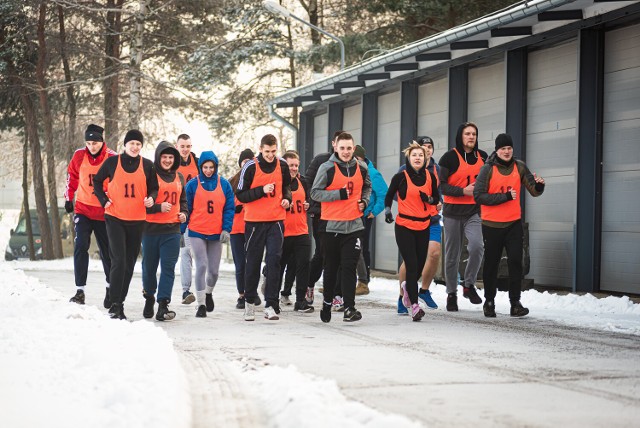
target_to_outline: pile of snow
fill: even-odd
[[[3,404],[3,427],[78,427],[82,426],[101,427],[189,427],[191,423],[191,408],[186,378],[170,340],[164,330],[144,321],[132,322],[112,320],[95,307],[66,304],[67,299],[20,271],[13,270],[8,263],[0,262],[0,271],[3,284],[0,288],[0,311],[3,315],[3,325],[0,331],[0,378],[2,382],[0,400]]]

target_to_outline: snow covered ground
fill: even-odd
[[[0,262],[0,311],[4,315],[0,335],[0,394],[2,426],[13,427],[188,427],[192,425],[193,404],[190,395],[191,386],[173,342],[171,329],[185,328],[189,331],[199,328],[189,312],[196,308],[177,305],[178,317],[194,325],[180,325],[180,321],[163,324],[141,320],[139,313],[126,312],[132,322],[110,321],[103,309],[90,305],[80,306],[66,303],[69,297],[29,276],[29,271],[60,272],[72,281],[73,264],[71,258],[52,262]],[[272,427],[326,426],[409,427],[423,425],[405,415],[381,411],[346,397],[341,390],[343,384],[334,379],[311,374],[303,366],[262,364],[249,358],[241,358],[226,366],[227,374],[241,379],[239,386],[260,409],[260,425]],[[531,320],[550,320],[565,325],[640,336],[640,306],[623,297],[596,298],[592,296],[560,295],[526,290],[521,300],[531,309]],[[388,314],[396,306],[397,284],[392,280],[374,278],[371,284],[371,294],[362,298],[363,304],[378,305]],[[0,224],[0,249],[5,247],[9,228],[15,226],[15,213],[8,213]],[[244,335],[248,325],[239,321],[226,323],[224,333],[231,337]],[[499,318],[508,311],[507,293],[500,293],[496,302]],[[477,312],[481,320],[481,307],[472,305],[466,299],[459,299],[461,312]],[[434,285],[432,290],[437,303],[446,301],[445,287]],[[90,270],[96,278],[102,270],[100,262],[91,260]],[[368,311],[362,323],[373,322],[375,315]],[[233,264],[224,263],[221,270],[232,273]],[[373,356],[363,354],[353,357],[365,361]],[[280,331],[290,326],[281,320]],[[345,329],[343,334],[355,334],[354,330]],[[313,322],[322,326],[314,313]],[[265,322],[257,321],[254,330]],[[204,348],[214,344],[202,342]]]

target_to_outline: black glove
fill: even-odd
[[[394,219],[392,214],[391,212],[387,212],[386,214],[385,212],[385,222],[389,224],[393,223]]]
[[[236,205],[235,208],[235,214],[239,214],[243,209],[243,205]]]
[[[65,209],[67,213],[72,213],[74,210],[74,205],[72,201],[66,201],[65,204]]]
[[[427,204],[430,204],[430,200],[432,198],[425,193],[421,191],[419,191],[419,193],[421,201]]]

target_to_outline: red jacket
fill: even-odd
[[[117,155],[117,153],[107,147],[105,142],[100,151],[96,157],[92,156],[86,147],[76,150],[68,166],[68,172],[65,192],[64,196],[66,201],[73,201],[79,184],[79,171],[83,161],[86,156],[90,164],[94,165],[102,163],[105,158]],[[76,202],[74,210],[76,214],[83,215],[92,220],[97,220],[104,221],[104,208],[100,207],[95,207],[86,205],[81,202]]]

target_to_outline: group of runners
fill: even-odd
[[[191,137],[181,133],[175,144],[163,140],[157,145],[154,162],[139,155],[145,140],[140,130],[130,130],[125,135],[123,152],[118,154],[107,148],[101,126],[89,125],[85,133],[85,147],[76,151],[69,165],[65,209],[74,214],[75,234],[74,263],[76,293],[69,301],[84,305],[91,233],[95,234],[106,278],[105,306],[113,319],[126,319],[124,305],[139,252],[142,246],[142,291],[145,301],[142,316],[164,322],[177,316],[170,308],[177,258],[181,258],[182,304],[196,303],[196,318],[206,317],[215,308],[213,293],[218,277],[223,244],[228,243],[232,251],[238,295],[236,306],[246,321],[253,321],[264,298],[264,319],[278,321],[282,306],[293,305],[294,312],[313,313],[316,283],[323,277],[321,320],[328,323],[338,311],[346,323],[363,319],[356,305],[356,295],[369,294],[370,268],[369,240],[374,217],[383,212],[386,223],[394,223],[395,238],[403,262],[399,270],[398,313],[418,322],[425,314],[419,301],[434,310],[438,307],[429,290],[441,257],[441,222],[445,230],[446,310],[457,311],[457,290],[462,281],[462,295],[474,304],[483,303],[476,290],[476,279],[484,257],[484,316],[495,317],[496,279],[503,248],[508,255],[510,316],[525,316],[529,311],[520,302],[523,236],[521,216],[521,188],[538,197],[544,190],[544,180],[532,174],[523,162],[514,158],[512,137],[502,133],[495,139],[495,152],[489,156],[477,147],[478,126],[470,122],[461,124],[456,135],[456,147],[445,153],[437,165],[433,158],[434,144],[430,137],[418,137],[404,149],[406,161],[388,184],[349,132],[337,131],[331,143],[332,151],[317,155],[302,175],[299,154],[293,149],[278,156],[278,139],[269,133],[261,139],[258,154],[247,148],[240,153],[237,173],[228,180],[220,175],[218,157],[211,151],[203,151],[198,158],[192,152]],[[465,236],[469,255],[464,274],[460,280],[458,269]],[[311,235],[316,245],[312,256]],[[395,218],[391,207],[398,204]]]

